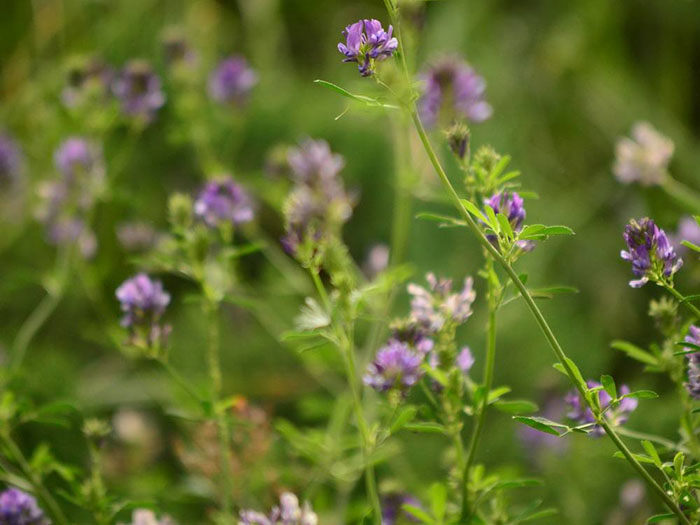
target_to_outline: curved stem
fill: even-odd
[[[667,194],[691,210],[695,213],[700,213],[700,195],[694,190],[668,175],[661,186]]]
[[[687,300],[685,296],[675,289],[674,287],[663,281],[659,281],[658,284],[661,286],[677,299],[679,303],[683,305],[691,311],[696,318],[700,319],[700,310],[691,302]]]
[[[484,388],[482,405],[479,410],[474,428],[472,434],[463,471],[462,482],[462,520],[467,520],[472,513],[469,500],[469,482],[470,472],[475,456],[476,449],[483,430],[488,404],[489,393],[492,387],[495,363],[496,343],[496,327],[497,305],[490,296],[489,305],[489,311],[487,331],[487,347],[485,368],[484,375]],[[496,292],[493,290],[489,290],[491,294]]]

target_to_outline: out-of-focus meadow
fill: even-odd
[[[343,235],[355,259],[361,263],[376,243],[390,243],[394,194],[392,129],[381,109],[358,107],[312,81],[325,78],[356,92],[366,90],[354,67],[343,64],[336,47],[343,27],[359,18],[387,18],[381,1],[305,0],[121,0],[5,0],[0,7],[0,128],[12,134],[25,152],[20,192],[2,196],[0,235],[0,338],[6,361],[19,327],[43,296],[42,279],[53,269],[56,252],[35,217],[38,184],[53,177],[53,151],[66,136],[99,134],[104,124],[67,110],[60,99],[73,63],[93,55],[118,68],[134,57],[149,61],[162,79],[166,100],[152,124],[138,131],[120,125],[99,136],[112,182],[93,219],[99,246],[93,259],[81,260],[61,302],[29,347],[20,384],[26,396],[38,403],[64,400],[115,425],[106,445],[105,470],[109,492],[131,500],[149,500],[184,523],[198,523],[208,503],[206,436],[169,408],[186,395],[154,366],[127,357],[111,344],[121,316],[114,289],[139,268],[138,256],[120,245],[117,233],[124,222],[147,221],[154,229],[167,229],[167,196],[176,191],[195,194],[208,172],[230,172],[257,200],[257,225],[270,243],[283,234],[283,221],[275,206],[284,198],[274,171],[282,148],[309,137],[326,139],[346,160],[343,178],[359,199]],[[615,143],[637,120],[648,120],[677,144],[671,168],[676,178],[692,186],[700,186],[700,11],[697,2],[683,0],[536,2],[497,0],[415,1],[415,69],[443,53],[460,53],[487,81],[486,98],[495,110],[489,121],[471,126],[473,145],[488,144],[512,157],[511,165],[522,172],[523,185],[540,196],[528,202],[528,218],[546,224],[567,224],[577,236],[554,239],[518,264],[539,285],[571,285],[580,292],[540,303],[563,344],[587,377],[607,372],[636,389],[652,389],[662,395],[631,415],[628,426],[675,438],[680,410],[671,384],[610,347],[611,340],[624,339],[644,345],[658,337],[646,313],[649,299],[659,294],[657,287],[629,288],[630,266],[619,258],[622,230],[629,218],[651,214],[666,230],[675,231],[683,210],[658,189],[619,185],[611,173]],[[305,293],[311,293],[311,283],[281,250],[277,268],[257,252],[240,260],[240,288],[262,298],[267,310],[252,313],[233,304],[224,306],[221,340],[224,392],[254,423],[242,429],[234,486],[236,505],[264,507],[273,500],[272,486],[311,492],[322,523],[333,523],[334,486],[308,465],[276,431],[281,420],[320,429],[332,415],[334,397],[322,379],[309,372],[308,360],[278,338],[291,327]],[[638,523],[659,506],[645,497],[636,517],[620,512],[621,499],[634,497],[633,473],[608,442],[576,434],[544,448],[533,445],[506,413],[490,414],[477,460],[515,474],[543,477],[546,486],[517,493],[524,502],[539,496],[561,513],[548,523],[595,524]],[[505,307],[500,322],[495,383],[542,404],[565,393],[569,386],[551,366],[555,359],[522,302]],[[475,241],[458,229],[436,229],[434,223],[413,219],[405,258],[418,281],[428,270],[460,280],[478,269],[481,253]],[[187,282],[168,274],[160,277],[173,298],[169,310],[171,364],[199,385],[207,383],[203,319]],[[407,434],[396,441],[401,450],[377,469],[381,488],[420,492],[426,481],[439,479],[446,460],[439,436]],[[207,103],[193,107],[176,90],[185,83],[205,92],[208,73],[225,55],[244,55],[259,78],[246,104],[234,110]],[[20,444],[29,451],[42,442],[50,442],[54,455],[71,464],[88,461],[78,420],[68,428],[36,425],[22,427]],[[438,184],[415,137],[410,164],[418,180],[411,213],[440,210],[440,204],[422,201]],[[197,66],[177,79],[166,62],[162,39],[176,29],[197,53]],[[472,348],[477,372],[483,365],[486,313],[477,300],[474,317],[460,330],[459,339]],[[700,272],[692,255],[678,280],[683,289],[698,289]],[[403,285],[393,312],[399,316],[409,308]],[[87,518],[73,508],[75,523]]]

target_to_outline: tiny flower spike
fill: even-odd
[[[161,80],[148,63],[140,60],[131,60],[118,75],[113,84],[113,92],[120,101],[123,113],[129,116],[140,118],[147,124],[155,118],[157,111],[165,104],[165,95],[162,90]]]
[[[223,223],[229,223],[233,225],[238,225],[252,221],[254,213],[251,199],[244,189],[233,181],[231,177],[227,175],[216,180],[208,182],[200,192],[194,204],[194,215],[210,227],[215,227]]]
[[[500,213],[506,216],[511,226],[512,230],[516,233],[522,230],[524,221],[526,217],[526,211],[524,207],[524,199],[516,192],[498,192],[484,202],[485,204],[493,209],[496,214]],[[531,251],[535,246],[534,241],[519,241],[515,244],[523,251]],[[492,244],[497,245],[497,239],[495,235],[490,234],[486,236]]]
[[[688,365],[688,380],[686,384],[686,388],[693,399],[700,399],[700,351],[698,351],[687,355]],[[694,325],[690,325],[685,341],[694,345],[700,346],[700,328]],[[686,350],[697,350],[693,347],[686,347]]]
[[[267,515],[257,511],[251,510],[241,510],[239,517],[239,525],[318,525],[318,518],[307,501],[301,507],[297,496],[289,492],[283,492],[280,497],[280,505],[273,508],[271,512]]]
[[[16,142],[8,135],[0,133],[0,188],[10,185],[17,180],[21,169],[22,161],[22,154]]]
[[[214,71],[210,75],[208,88],[211,98],[217,102],[226,104],[241,105],[247,100],[251,90],[256,84],[258,79],[256,74],[248,65],[247,61],[242,57],[232,57],[222,60]]]
[[[160,324],[160,320],[170,300],[170,295],[164,290],[161,282],[153,280],[145,274],[140,273],[124,282],[116,291],[116,296],[120,303],[124,315],[121,321],[122,326],[129,330],[129,343],[148,348],[159,348],[165,341],[170,329]]]
[[[412,296],[411,305],[411,319],[428,330],[429,334],[440,331],[447,323],[455,325],[463,324],[472,314],[471,306],[477,296],[473,288],[473,279],[469,277],[465,279],[463,289],[458,293],[452,293],[452,279],[437,279],[434,274],[430,273],[425,276],[431,288],[427,289],[412,283],[408,285],[408,293]]]
[[[46,518],[33,497],[23,491],[13,488],[11,488],[0,493],[0,525],[49,525],[50,521]]]
[[[665,232],[660,228],[650,218],[643,218],[638,221],[633,219],[626,227],[623,236],[628,248],[629,249],[621,251],[621,257],[631,262],[633,274],[638,278],[629,282],[630,287],[638,288],[650,281],[655,282],[670,282],[673,276],[682,265],[683,261],[676,253]]]
[[[621,138],[616,145],[616,157],[613,171],[617,179],[624,184],[638,182],[645,186],[657,185],[663,183],[667,176],[667,168],[675,147],[671,140],[657,132],[649,123],[642,122],[634,125],[632,132],[632,138]]]
[[[624,424],[628,420],[628,415],[636,409],[638,404],[637,399],[631,398],[625,398],[616,407],[608,408],[612,400],[609,394],[604,390],[598,390],[598,396],[601,409],[605,411],[604,417],[614,426],[619,426]],[[595,423],[596,421],[592,411],[581,398],[580,394],[575,390],[571,390],[564,399],[569,408],[567,415],[576,425],[583,425]],[[594,425],[589,435],[598,436],[602,436],[605,432],[603,428],[598,425]],[[623,384],[619,389],[619,397],[630,393],[630,388]],[[588,381],[587,385],[589,389],[602,386],[599,382]]]
[[[393,27],[390,25],[386,32],[380,22],[374,19],[364,19],[346,27],[342,34],[347,42],[338,44],[338,51],[345,56],[342,62],[357,63],[360,74],[364,77],[371,76],[375,71],[375,61],[383,60],[391,56],[398,49],[398,42],[396,38],[392,37]]]
[[[471,122],[478,123],[486,120],[492,115],[492,107],[483,99],[486,85],[484,79],[479,75],[464,61],[456,57],[446,57],[436,62],[420,75],[424,85],[423,93],[418,103],[421,118],[427,127],[432,127],[442,120],[447,124],[456,120],[466,119]]]
[[[379,350],[373,362],[368,365],[366,374],[364,378],[364,383],[380,392],[384,392],[395,389],[404,394],[417,383],[422,375],[421,365],[423,361],[423,355],[412,351],[406,343],[391,339],[386,346]]]

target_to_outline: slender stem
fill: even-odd
[[[199,403],[203,402],[202,398],[183,376],[168,362],[163,359],[155,359],[175,382],[177,384],[194,399]]]
[[[694,190],[676,180],[669,175],[666,178],[661,187],[666,191],[666,193],[682,204],[696,213],[700,213],[700,195]]]
[[[39,498],[44,504],[56,525],[68,525],[68,521],[60,507],[45,486],[39,476],[35,474],[26,458],[7,430],[0,431],[0,436],[6,449],[8,450],[32,486],[35,492]]]
[[[700,319],[700,310],[691,302],[687,300],[685,296],[678,291],[671,285],[663,281],[658,281],[658,284],[661,286],[677,299],[679,303],[683,305],[687,308],[693,313],[696,318]]]
[[[462,477],[462,520],[467,520],[472,513],[469,500],[469,484],[470,472],[475,456],[476,449],[483,430],[488,404],[489,393],[492,387],[494,371],[496,347],[496,324],[497,310],[498,306],[493,297],[489,297],[489,311],[487,331],[487,347],[485,368],[484,375],[484,385],[483,400],[477,416],[475,425],[472,433]],[[490,290],[490,294],[494,294],[495,290]],[[489,279],[489,288],[491,288],[491,282]]]
[[[406,178],[408,167],[406,145],[407,137],[403,137],[400,131],[402,127],[395,123],[393,127],[394,156],[395,188],[395,197],[392,224],[391,245],[390,255],[392,264],[396,265],[402,263],[404,259],[411,225],[411,196]]]
[[[682,452],[688,454],[690,450],[664,437],[633,430],[621,426],[617,428],[617,433],[623,436],[640,440],[645,440],[656,443],[670,450]]]

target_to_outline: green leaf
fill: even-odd
[[[685,458],[683,452],[678,452],[674,457],[673,463],[675,472],[679,478],[682,478],[684,469],[684,460]]]
[[[700,345],[684,341],[679,341],[681,342],[674,342],[674,345],[683,347],[684,348],[689,348],[694,349],[689,351],[681,352],[674,353],[674,355],[680,355],[688,353],[694,353],[698,351],[700,351]]]
[[[500,411],[509,414],[530,414],[538,411],[538,406],[534,403],[528,400],[499,400],[494,403],[494,407]]]
[[[663,521],[676,518],[675,514],[671,513],[667,513],[663,514],[658,514],[651,517],[645,522],[648,524],[657,523]]]
[[[506,235],[508,239],[514,239],[514,233],[512,229],[511,225],[507,217],[501,213],[498,213],[496,216],[502,232]]]
[[[617,392],[615,382],[613,378],[609,375],[601,375],[601,383],[603,387],[608,394],[612,399],[617,399]]]
[[[416,215],[416,218],[421,219],[428,220],[441,223],[445,223],[456,226],[466,226],[466,223],[455,218],[454,217],[426,212],[421,212]]]
[[[383,103],[376,99],[367,96],[354,94],[335,84],[324,80],[317,79],[313,82],[330,89],[345,97],[350,98],[371,107],[381,107],[391,109],[399,109],[398,106]]]
[[[622,340],[614,340],[610,346],[615,349],[622,351],[632,358],[643,363],[654,366],[658,366],[659,363],[657,358],[648,352],[633,344]]]
[[[496,490],[499,489],[503,489],[522,488],[536,486],[541,486],[544,484],[541,479],[533,478],[519,478],[517,479],[505,480],[499,481],[492,487]]]
[[[569,358],[565,356],[565,361],[568,365],[572,372],[576,380],[581,386],[586,387],[586,382],[583,377],[579,369],[575,363]]]
[[[539,233],[547,236],[556,235],[575,235],[575,232],[570,228],[566,226],[562,225],[557,225],[553,226],[547,226]]]
[[[495,212],[491,206],[487,205],[483,207],[488,218],[487,224],[496,232],[500,232],[500,226],[497,218]]]
[[[654,464],[654,460],[644,455],[639,454],[635,454],[633,453],[632,455],[635,459],[641,463],[652,464]],[[623,459],[627,459],[623,453],[619,451],[616,451],[613,455],[613,457]]]
[[[539,431],[553,435],[560,436],[559,432],[556,430],[552,424],[553,423],[545,418],[520,416],[516,416],[512,418],[519,422],[529,426]],[[555,425],[560,426],[556,422]]]
[[[524,227],[521,231],[518,236],[519,239],[527,240],[528,239],[538,239],[542,238],[541,232],[547,227],[542,224],[532,224]]]
[[[519,521],[521,523],[535,520],[556,515],[558,514],[558,510],[554,508],[547,508],[520,518]]]
[[[577,288],[569,286],[551,286],[553,287],[548,287],[533,289],[529,289],[530,294],[535,298],[544,298],[549,299],[553,298],[555,294],[574,293],[579,293],[579,290]]]
[[[682,240],[681,243],[684,246],[696,252],[700,252],[700,246],[697,245],[691,242],[686,240]]]
[[[511,392],[511,388],[507,386],[501,386],[493,389],[489,392],[488,399],[488,403],[491,404],[497,401],[501,397]]]
[[[632,392],[628,394],[623,395],[622,398],[627,398],[648,399],[655,399],[660,396],[655,392],[650,390],[637,390],[639,391]]]
[[[473,204],[469,200],[465,199],[460,199],[462,205],[466,208],[469,213],[483,222],[488,224],[489,222],[485,215]]]
[[[644,440],[640,442],[646,452],[652,459],[657,467],[660,467],[662,463],[661,459],[653,444],[649,440]]]
[[[394,420],[390,427],[390,433],[393,434],[405,427],[405,425],[412,421],[415,417],[417,413],[417,409],[414,405],[409,405],[401,409],[401,410]]]
[[[401,508],[412,516],[420,520],[421,523],[430,524],[435,523],[434,519],[423,509],[409,504],[403,504]]]
[[[404,425],[404,429],[411,432],[420,433],[446,434],[445,427],[437,423],[427,422],[418,422],[414,423],[408,423]]]
[[[429,490],[430,505],[432,513],[436,520],[440,523],[443,521],[446,512],[447,494],[447,489],[442,483],[433,483]]]

